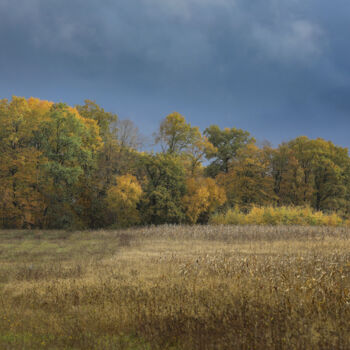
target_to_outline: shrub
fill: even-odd
[[[210,219],[211,224],[249,225],[300,225],[307,226],[305,225],[318,226],[340,226],[348,224],[343,219],[335,213],[328,214],[315,211],[308,207],[258,207],[254,206],[249,212],[245,214],[240,211],[237,207],[228,209],[225,213],[217,213],[212,215]]]

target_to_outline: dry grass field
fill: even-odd
[[[0,349],[245,349],[350,349],[350,230],[345,228],[309,227],[204,226],[184,227],[164,226],[121,231],[72,232],[56,231],[0,231]]]

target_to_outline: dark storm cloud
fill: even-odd
[[[350,5],[347,0],[324,1],[308,0],[142,0],[117,1],[107,0],[1,0],[0,5],[0,93],[6,97],[12,94],[64,100],[72,104],[82,102],[83,98],[96,98],[97,102],[125,117],[130,116],[149,133],[168,112],[176,110],[184,114],[194,124],[203,128],[212,123],[222,126],[238,126],[249,130],[260,139],[267,138],[276,143],[303,133],[312,137],[321,136],[349,147],[346,130],[350,125],[350,53],[348,42]]]

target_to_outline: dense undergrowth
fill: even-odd
[[[254,207],[247,213],[243,213],[238,208],[230,209],[224,213],[217,213],[212,216],[210,220],[212,224],[246,225],[293,225],[316,226],[342,226],[350,224],[335,213],[328,214],[308,208],[296,207]]]

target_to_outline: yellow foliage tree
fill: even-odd
[[[227,200],[225,189],[217,184],[214,179],[210,178],[205,178],[206,187],[208,188],[209,194],[209,203],[207,211],[209,215],[210,214],[216,210],[219,207],[225,204]]]
[[[198,128],[196,128],[195,136],[193,141],[188,147],[187,151],[184,155],[184,164],[187,171],[192,177],[197,176],[201,173],[202,167],[202,162],[206,154],[214,152],[217,150],[205,135],[204,137],[200,132]]]
[[[217,182],[225,188],[228,198],[229,204],[233,207],[237,205],[244,210],[249,210],[254,205],[266,205],[274,202],[276,196],[274,195],[272,179],[270,175],[269,160],[265,157],[264,150],[258,148],[255,144],[250,144],[238,152],[237,158],[233,164],[232,169],[227,174],[223,173],[218,175],[216,178]]]
[[[140,219],[139,214],[137,209],[137,205],[140,200],[142,193],[142,189],[140,185],[135,177],[129,174],[125,175],[115,177],[116,184],[110,187],[107,193],[107,197],[106,199],[108,207],[111,211],[115,217],[117,225],[123,227],[131,226],[139,223]]]
[[[33,133],[39,132],[39,122],[51,107],[52,103],[32,98],[28,99],[17,97],[13,97],[11,102],[5,99],[0,101],[0,203],[0,216],[1,218],[0,227],[8,227],[25,228],[39,225],[42,218],[42,214],[44,207],[44,200],[42,195],[39,191],[40,171],[40,164],[46,160],[33,140]]]
[[[101,139],[96,121],[81,117],[76,109],[60,104],[55,105],[51,102],[32,98],[27,99],[14,96],[11,101],[5,99],[0,102],[0,227],[6,228],[13,227],[17,228],[38,227],[63,227],[59,222],[67,221],[66,217],[76,217],[75,210],[81,212],[83,208],[76,208],[79,201],[81,185],[91,175],[97,151],[101,145]]]
[[[155,141],[161,145],[164,153],[181,155],[184,161],[184,165],[186,169],[192,177],[196,175],[201,168],[203,159],[206,154],[211,154],[217,152],[217,148],[209,141],[207,137],[203,136],[198,127],[193,126],[189,123],[187,123],[185,117],[178,113],[174,112],[166,117],[161,124],[158,133],[155,134]]]
[[[185,208],[186,214],[188,220],[191,224],[195,224],[197,222],[201,215],[205,214],[210,215],[214,211],[220,206],[226,202],[226,195],[224,189],[216,184],[214,180],[210,178],[189,178],[187,181],[187,192],[183,199],[183,203]]]

